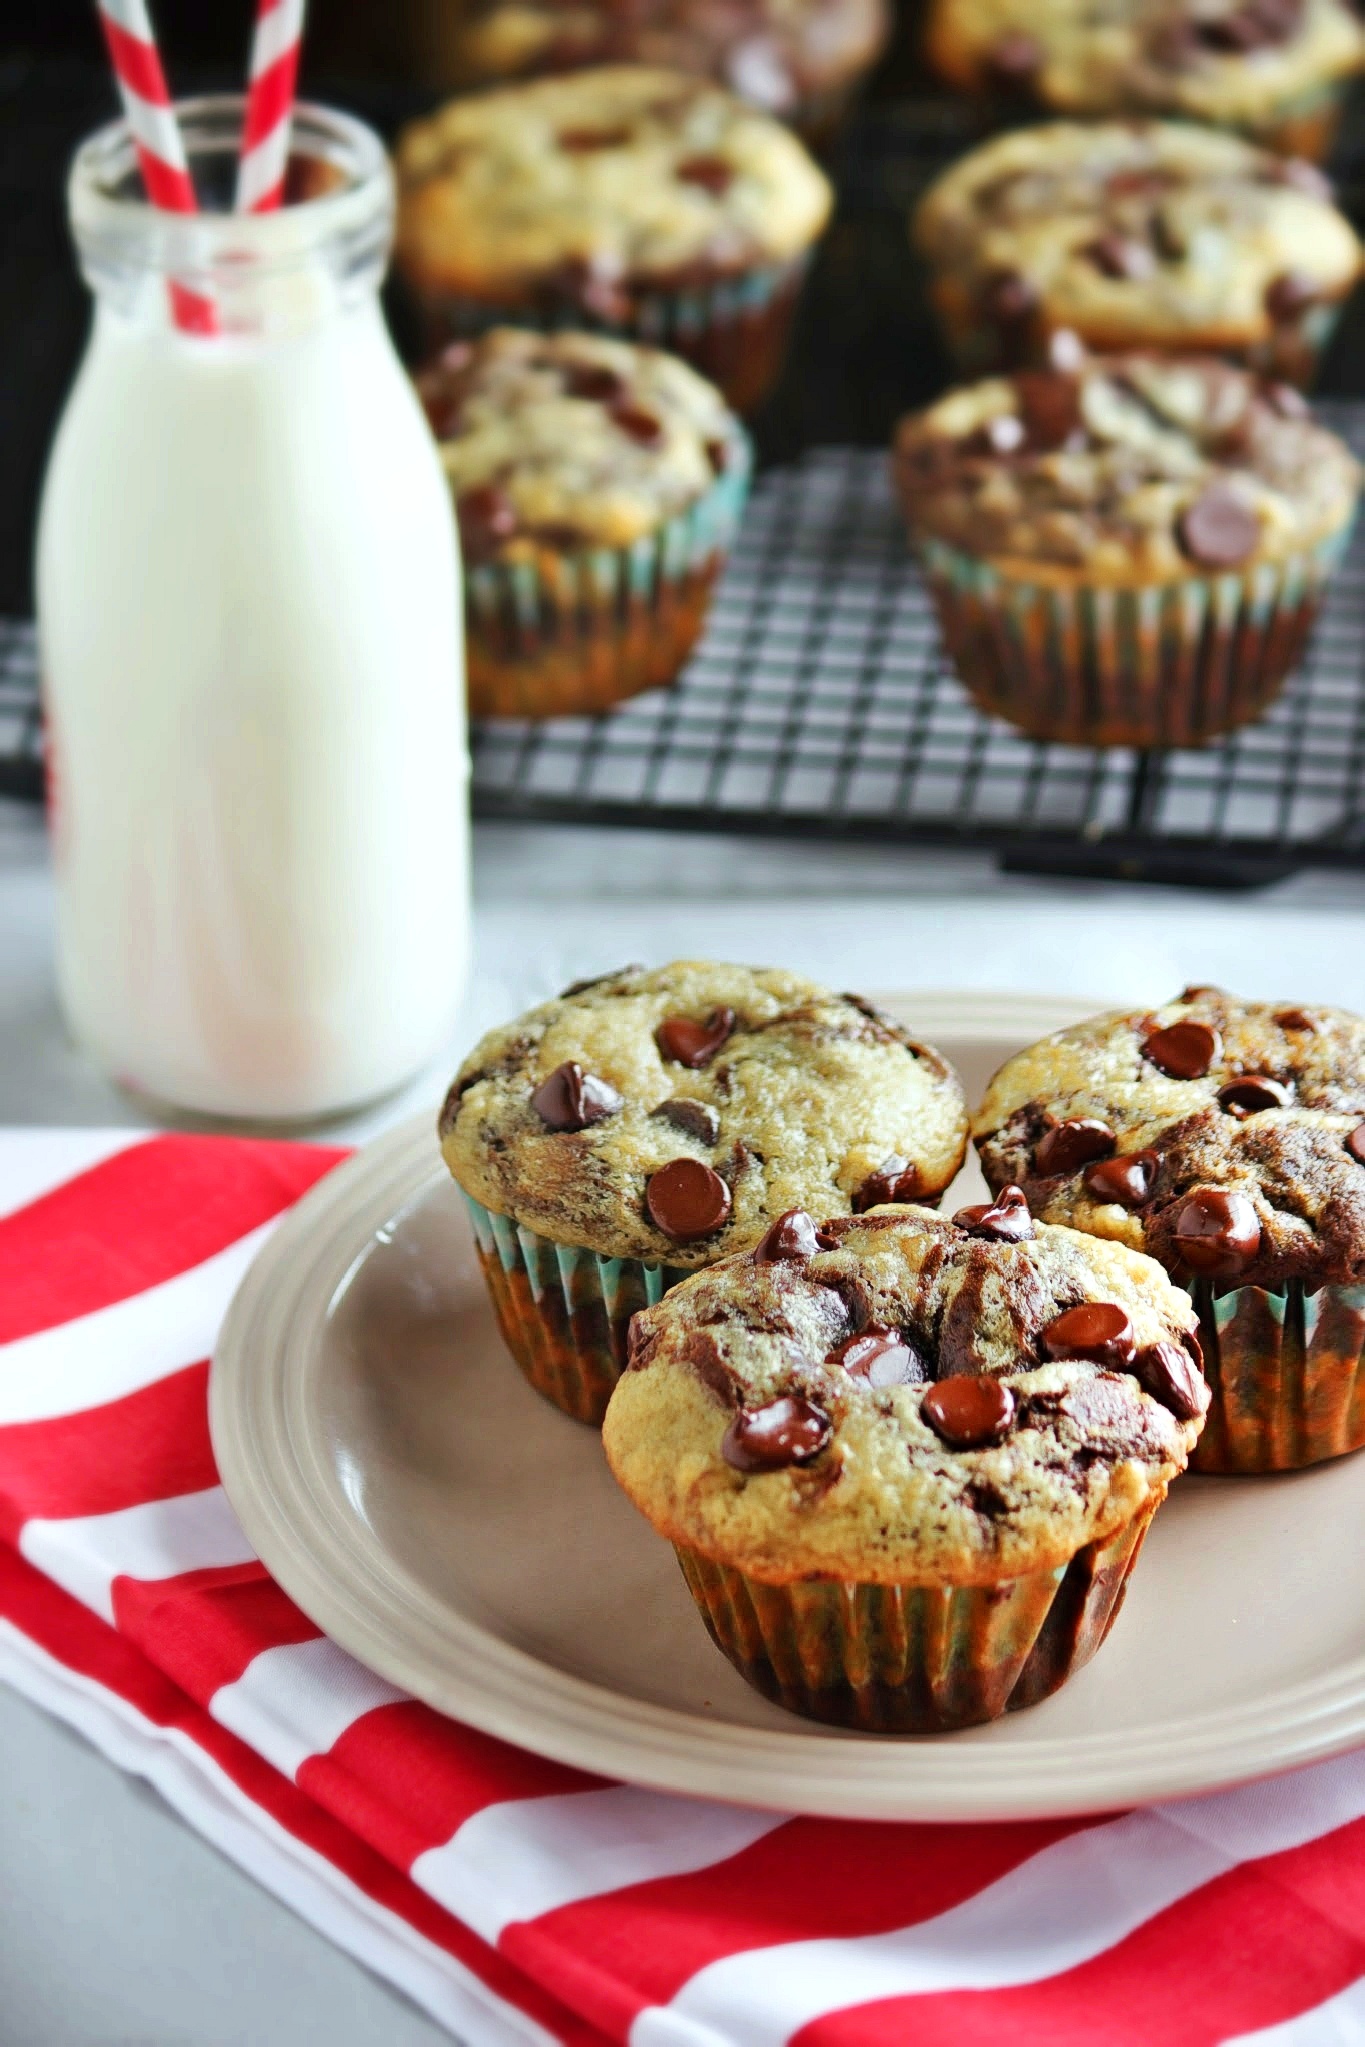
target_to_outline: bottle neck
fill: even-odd
[[[82,271],[104,312],[152,330],[173,328],[172,285],[212,305],[211,334],[186,336],[194,346],[232,337],[272,338],[305,330],[374,295],[382,279],[392,238],[395,194],[387,158],[379,139],[359,121],[323,108],[302,104],[295,113],[287,193],[298,195],[272,214],[241,216],[230,211],[244,106],[239,95],[181,102],[177,112],[201,211],[193,215],[166,214],[145,203],[128,128],[119,121],[89,139],[75,157],[69,184],[70,219]]]

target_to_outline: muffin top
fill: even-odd
[[[1088,115],[1151,111],[1250,128],[1272,125],[1283,104],[1359,69],[1365,60],[1365,30],[1345,0],[937,0],[929,37],[935,63],[956,81],[973,87],[1020,90],[1060,112]]]
[[[660,350],[578,333],[495,329],[476,342],[455,342],[416,379],[456,502],[465,562],[532,560],[544,550],[628,546],[695,502],[724,474],[748,460],[743,433],[715,388],[680,360]]]
[[[1319,302],[1345,296],[1360,273],[1361,251],[1355,232],[1331,202],[1331,186],[1314,166],[1274,155],[1231,135],[1177,123],[1118,122],[1090,125],[1059,122],[1000,135],[957,162],[930,187],[915,216],[914,235],[923,252],[989,317],[998,306],[1051,327],[1070,326],[1095,346],[1202,335],[1209,347],[1260,342]]]
[[[1155,1011],[1104,1015],[1054,1034],[1008,1061],[990,1085],[974,1124],[983,1167],[992,1186],[1018,1182],[1039,1214],[1150,1253],[1178,1277],[1278,1288],[1289,1282],[1352,1284],[1365,1280],[1365,1019],[1321,1005],[1245,1002],[1214,988],[1200,987]]]
[[[471,82],[562,72],[609,63],[639,63],[716,78],[747,101],[776,116],[790,116],[804,97],[839,82],[874,62],[885,40],[889,16],[883,0],[635,0],[626,8],[616,0],[479,0],[456,25],[454,55],[459,75]]]
[[[898,427],[893,451],[896,481],[912,528],[1016,572],[1115,583],[1173,578],[1190,571],[1240,571],[1296,555],[1339,530],[1350,517],[1359,485],[1359,467],[1343,442],[1313,421],[1300,394],[1214,359],[1129,355],[1078,360],[1075,368],[1024,372],[956,389]]]
[[[671,289],[790,260],[806,250],[824,227],[831,205],[830,186],[798,140],[778,123],[704,80],[660,69],[621,66],[583,71],[458,100],[403,131],[398,146],[398,259],[427,285],[529,303],[549,292],[609,321],[627,316],[632,283]]]
[[[613,1472],[634,1502],[666,1536],[772,1583],[825,1575],[870,1582],[977,1583],[1064,1564],[1083,1545],[1111,1534],[1184,1467],[1207,1405],[1190,1302],[1151,1260],[1065,1229],[1032,1223],[1020,1198],[964,1211],[951,1220],[921,1207],[887,1207],[817,1226],[808,1214],[785,1217],[753,1251],[693,1276],[631,1322],[629,1364],[610,1401],[602,1438]]]
[[[486,1036],[463,1063],[440,1115],[441,1148],[454,1178],[483,1205],[560,1242],[690,1269],[754,1243],[777,1213],[796,1204],[830,1213],[943,1190],[965,1153],[966,1121],[960,1084],[942,1057],[857,996],[835,994],[785,971],[680,961],[651,971],[633,967],[575,987]]]

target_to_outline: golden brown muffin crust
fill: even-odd
[[[958,1078],[939,1055],[866,1004],[780,970],[686,961],[648,971],[634,967],[575,988],[488,1034],[465,1060],[439,1120],[443,1152],[453,1176],[477,1201],[555,1240],[601,1253],[693,1268],[747,1246],[787,1207],[837,1212],[878,1197],[878,1170],[897,1160],[901,1193],[938,1194],[958,1170],[965,1152],[966,1116]],[[680,1158],[705,1166],[727,1191],[730,1213],[719,1226],[690,1242],[668,1236],[650,1212],[649,1189],[653,1175]],[[550,1128],[533,1099],[544,1084],[568,1066],[604,1085],[620,1104],[576,1129]],[[671,1022],[704,1035],[709,1020],[730,1014],[734,1022],[694,1066],[669,1056],[656,1034]]]
[[[1134,1372],[1162,1344],[1187,1351],[1195,1320],[1189,1302],[1152,1261],[1067,1230],[1038,1225],[1030,1241],[987,1241],[922,1207],[890,1207],[827,1224],[822,1232],[837,1248],[765,1263],[760,1252],[694,1275],[633,1321],[630,1364],[611,1399],[603,1441],[614,1474],[640,1510],[667,1537],[772,1583],[823,1575],[875,1583],[980,1583],[1063,1564],[1084,1544],[1107,1537],[1182,1470],[1201,1423],[1179,1418],[1144,1390]],[[773,1468],[740,1470],[725,1449],[739,1420],[794,1397],[829,1419],[828,1440],[813,1458]],[[1049,1356],[1044,1333],[1059,1315],[1089,1301],[1120,1308],[1131,1326],[1132,1368]],[[1014,1413],[1001,1438],[957,1448],[925,1416],[940,1386],[959,1388],[997,1381]],[[887,1327],[910,1347],[900,1382],[878,1386],[844,1364],[850,1335]]]
[[[1350,1144],[1365,1115],[1365,1020],[1324,1004],[1246,1002],[1215,988],[1199,988],[1156,1010],[1108,1014],[1056,1033],[1008,1061],[993,1080],[973,1124],[983,1166],[992,1187],[1018,1182],[1038,1215],[1147,1251],[1180,1277],[1192,1276],[1188,1203],[1208,1190],[1240,1198],[1254,1211],[1259,1240],[1231,1247],[1223,1269],[1206,1268],[1222,1282],[1279,1288],[1296,1279],[1312,1286],[1365,1281],[1365,1165]],[[1073,1170],[1049,1172],[1048,1136],[1059,1124],[1089,1121],[1102,1128],[1090,1141],[1100,1150]],[[1127,1192],[1112,1162],[1151,1153]],[[1161,1066],[1200,1067],[1207,1033],[1214,1039],[1206,1069],[1182,1076]],[[1176,1026],[1175,1042],[1156,1035]]]

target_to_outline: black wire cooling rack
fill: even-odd
[[[480,722],[472,735],[475,816],[992,849],[1012,868],[1226,886],[1254,886],[1308,865],[1365,866],[1365,535],[1357,540],[1335,582],[1305,665],[1263,721],[1209,748],[1161,753],[1034,744],[974,710],[942,657],[927,593],[909,555],[880,452],[826,447],[760,476],[732,563],[716,596],[703,644],[674,688],[651,692],[600,718]],[[35,654],[31,627],[0,622],[0,792],[39,797],[42,782]],[[1331,423],[1365,448],[1365,402],[1338,402],[1322,408]]]

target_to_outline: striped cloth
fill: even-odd
[[[208,1356],[232,1289],[279,1216],[339,1158],[335,1151],[269,1142],[63,1131],[0,1136],[0,1673],[153,1781],[193,1824],[291,1904],[472,2043],[629,2041],[632,2047],[894,2047],[1246,2041],[1296,2047],[1365,2040],[1365,1753],[1259,1787],[1103,1819],[939,1828],[811,1821],[679,1799],[600,1781],[444,1720],[356,1665],[317,1632],[253,1559],[215,1476],[204,1412]]]

